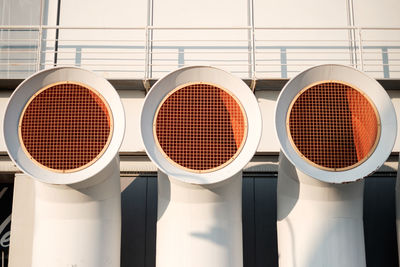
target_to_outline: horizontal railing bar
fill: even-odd
[[[0,54],[5,52],[10,53],[10,52],[13,53],[22,53],[20,52],[27,53],[35,53],[37,52],[36,49],[37,48],[30,50],[0,50]]]
[[[224,64],[211,64],[214,66],[249,66],[252,64],[233,64],[228,63]],[[177,61],[176,64],[149,64],[152,66],[175,66],[180,65],[185,66],[189,64],[179,64]],[[243,72],[245,72],[244,70]]]
[[[0,25],[0,29],[60,29],[79,29],[86,30],[84,29],[103,30],[144,30],[148,29],[157,30],[247,30],[251,29],[251,26],[222,27],[164,27],[160,26],[128,27],[115,27],[93,26],[67,26],[45,25]],[[257,31],[262,30],[347,30],[351,29],[358,30],[400,30],[400,27],[369,27],[347,26],[343,26],[339,27],[257,27],[253,28]]]
[[[100,66],[117,67],[142,67],[145,65],[143,64],[104,64],[86,63],[82,62],[78,64],[76,63],[72,64],[71,62],[70,64],[62,62],[64,63],[60,64],[60,65],[65,66]],[[42,63],[41,63],[41,65],[46,65]],[[54,64],[53,62],[52,64]]]
[[[125,51],[117,52],[119,51],[59,51],[61,50],[57,51],[51,50],[52,51],[46,50],[48,51],[44,51],[41,53],[52,54],[99,54],[103,53],[112,54],[142,54],[145,52],[143,51],[133,51],[129,52]],[[71,49],[73,49],[72,47]]]
[[[327,39],[300,39],[296,40],[292,39],[257,39],[254,41],[259,42],[331,42],[347,42],[350,40],[342,39],[338,40],[338,39],[333,40]]]
[[[78,40],[80,39],[43,39],[43,42],[51,42],[55,41],[62,42],[145,42],[144,39],[140,40],[132,40],[122,39],[120,40],[116,39],[112,39],[104,40],[106,39],[100,40],[96,40],[84,39]]]
[[[244,42],[248,43],[249,41],[246,39],[224,39],[226,40],[220,39],[173,39],[163,40],[155,39],[154,38],[153,43],[162,42]]]

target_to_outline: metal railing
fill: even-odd
[[[179,67],[191,65],[211,65],[223,68],[243,78],[253,79],[268,78],[288,78],[313,65],[328,63],[335,63],[353,66],[369,73],[376,78],[400,78],[400,28],[372,28],[348,27],[330,28],[326,27],[302,28],[279,28],[265,27],[261,28],[243,27],[196,28],[146,27],[74,27],[52,26],[0,26],[0,78],[23,78],[39,70],[57,66],[79,66],[93,70],[108,78],[123,79],[147,79],[158,78]]]

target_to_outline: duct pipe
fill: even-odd
[[[241,207],[242,169],[254,155],[260,139],[262,123],[261,116],[257,101],[248,86],[241,80],[222,70],[212,67],[199,66],[182,68],[169,74],[157,82],[146,97],[141,116],[141,131],[146,150],[150,158],[159,169],[158,180],[158,209],[156,263],[157,267],[239,267],[243,266],[242,249],[242,228]]]
[[[11,96],[4,116],[4,138],[10,157],[21,170],[35,180],[34,226],[33,239],[32,266],[37,267],[72,266],[93,267],[120,266],[121,207],[118,151],[124,135],[125,122],[123,106],[117,93],[109,82],[89,71],[78,68],[62,67],[38,72],[21,83]]]
[[[384,163],[391,152],[395,142],[397,127],[395,111],[388,95],[376,80],[353,68],[339,65],[321,65],[306,70],[289,81],[283,89],[277,101],[275,120],[276,130],[281,147],[277,197],[278,205],[278,220],[277,224],[278,236],[279,263],[281,267],[290,266],[305,267],[318,266],[366,266],[363,229],[363,191],[364,183],[362,179],[375,171]]]

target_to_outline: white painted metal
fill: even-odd
[[[89,71],[74,67],[59,67],[35,73],[20,84],[10,97],[4,116],[3,127],[5,143],[9,154],[14,163],[23,171],[29,175],[43,182],[57,184],[71,184],[90,180],[114,159],[117,154],[123,139],[125,126],[124,110],[119,97],[112,85],[105,79]],[[113,120],[115,126],[112,133],[112,138],[106,150],[102,156],[90,166],[79,171],[70,173],[60,173],[39,167],[22,151],[18,133],[18,124],[20,115],[26,103],[34,94],[38,90],[48,85],[61,81],[69,81],[81,82],[93,88],[101,94],[107,102],[112,112]]]
[[[115,157],[105,169],[97,176],[100,182],[88,187],[77,184],[67,185],[52,185],[35,180],[35,200],[34,209],[35,213],[33,239],[32,267],[74,266],[91,267],[95,266],[104,267],[120,267],[121,226],[121,205],[119,163],[118,157]]]
[[[334,184],[322,182],[302,172],[290,163],[282,152],[280,155],[277,194],[277,226],[279,261],[279,267],[339,267],[362,267],[366,266],[364,239],[363,216],[363,196],[364,184],[363,180],[348,184]]]
[[[278,238],[279,262],[281,267],[303,267],[338,266],[361,267],[366,266],[363,230],[363,181],[357,181],[377,170],[386,161],[392,150],[396,138],[397,126],[396,117],[393,105],[385,91],[376,81],[365,74],[353,68],[339,65],[321,65],[309,69],[301,73],[287,83],[278,98],[275,116],[275,124],[278,137],[281,147],[277,197],[278,201],[278,220],[277,224]],[[358,88],[373,101],[381,120],[381,135],[374,152],[365,162],[349,170],[336,172],[319,169],[303,159],[296,152],[288,139],[286,125],[286,118],[289,106],[295,96],[304,88],[316,82],[333,80],[345,82]]]
[[[241,172],[226,180],[217,184],[203,185],[184,183],[159,171],[158,176],[158,210],[156,256],[156,267],[163,267],[175,266],[180,267],[188,266],[195,267],[243,267],[242,232],[242,177]]]
[[[397,129],[397,123],[395,111],[392,102],[383,87],[374,79],[368,76],[364,73],[351,67],[339,65],[328,65],[330,64],[313,67],[299,74],[288,82],[282,90],[277,100],[275,115],[275,125],[278,138],[283,152],[292,164],[301,171],[315,178],[325,182],[334,183],[352,182],[364,177],[377,170],[386,160],[392,151],[396,137]],[[352,85],[359,89],[369,97],[374,103],[380,117],[381,125],[381,133],[380,138],[373,154],[361,164],[354,168],[347,170],[334,172],[322,169],[310,164],[299,155],[289,141],[286,125],[286,119],[289,106],[296,95],[304,88],[319,81],[328,81],[330,80],[341,81]]]
[[[169,74],[155,84],[146,97],[141,116],[141,133],[147,154],[159,169],[158,186],[158,210],[156,259],[157,267],[204,267],[243,267],[242,248],[241,199],[241,171],[254,155],[260,139],[262,123],[260,111],[254,95],[246,84],[241,80],[222,70],[212,67],[198,66],[182,68]],[[224,88],[234,94],[241,103],[247,115],[248,125],[247,137],[240,154],[228,165],[215,171],[206,173],[197,173],[189,172],[172,164],[158,151],[153,134],[153,121],[157,108],[164,97],[172,90],[189,82],[208,82]]]
[[[124,111],[119,96],[110,83],[91,72],[78,68],[62,67],[43,71],[33,75],[23,82],[14,92],[10,98],[4,117],[4,138],[10,157],[19,168],[35,180],[34,201],[34,223],[32,253],[32,267],[72,266],[93,267],[91,266],[105,267],[120,266],[121,214],[119,167],[118,150],[122,142],[125,126]],[[83,83],[95,89],[102,95],[109,105],[112,114],[114,125],[111,140],[103,155],[91,165],[75,172],[67,173],[54,172],[34,164],[22,150],[18,134],[18,119],[27,101],[35,92],[48,85],[62,81],[71,81]],[[18,255],[18,251],[14,251],[14,255]]]
[[[256,99],[245,83],[240,79],[223,70],[217,68],[204,66],[196,66],[192,67],[185,67],[172,72],[161,79],[154,85],[146,96],[141,115],[141,132],[143,141],[148,155],[158,168],[168,175],[187,183],[198,184],[210,184],[220,182],[228,178],[241,171],[244,166],[251,160],[258,146],[261,134],[262,124],[260,110]],[[201,82],[199,81],[218,85],[230,91],[241,103],[246,113],[248,122],[248,129],[246,141],[239,155],[227,166],[212,172],[204,173],[195,173],[186,171],[179,167],[170,163],[157,148],[153,134],[153,121],[157,108],[166,95],[172,90],[184,84],[191,82]]]

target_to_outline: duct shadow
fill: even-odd
[[[171,184],[170,179],[166,174],[159,170],[158,169],[157,175],[158,175],[157,179],[157,183],[162,183],[162,185],[158,187],[158,199],[157,208],[157,220],[159,220],[163,215],[167,209],[171,198]]]
[[[284,154],[280,150],[279,163],[278,175],[277,184],[277,218],[276,222],[282,221],[291,213],[299,199],[300,191],[300,180],[298,175],[298,171],[294,165],[290,163]],[[296,258],[297,258],[295,246],[295,241],[291,243],[292,247],[291,250],[293,254],[292,256],[294,260],[293,266],[296,267]],[[295,240],[295,235],[293,227],[290,220],[288,220],[289,233],[292,240]],[[278,259],[279,257],[279,250],[278,252]]]
[[[276,172],[262,173],[251,173],[247,172],[243,174],[242,185],[242,210],[243,250],[243,264],[248,267],[259,266],[278,266],[277,223],[276,225],[277,217],[277,185]],[[219,241],[229,238],[227,231],[222,227],[209,227],[209,231],[192,233],[192,236],[199,238],[208,240],[219,246],[227,246]],[[276,164],[264,164],[263,168],[268,169],[273,169]]]
[[[236,260],[237,259],[237,255],[233,255],[229,252],[235,251],[235,246],[236,240],[232,240],[232,235],[231,237],[227,231],[226,231],[224,227],[220,227],[212,226],[214,227],[210,228],[208,232],[193,232],[192,231],[191,236],[195,238],[206,240],[215,244],[222,248],[223,252],[224,250],[225,257],[228,261],[228,266],[238,266],[238,264]],[[231,240],[228,243],[227,240]]]
[[[205,240],[219,246],[225,253],[229,266],[238,266],[237,257],[237,253],[242,253],[242,246],[237,246],[238,242],[242,242],[242,234],[237,234],[237,228],[241,228],[242,225],[241,220],[241,214],[236,210],[237,206],[241,207],[242,199],[240,196],[242,188],[242,175],[235,175],[235,176],[217,184],[207,185],[200,190],[207,190],[211,195],[215,195],[216,200],[213,200],[215,205],[213,208],[214,214],[211,218],[217,218],[214,224],[205,232],[191,232],[190,235],[195,238]],[[222,204],[227,210],[225,211],[221,209],[219,201],[226,202]],[[229,219],[233,217],[233,221]],[[240,193],[235,191],[240,190]],[[240,252],[238,250],[240,247]]]
[[[277,220],[280,221],[284,219],[289,215],[296,205],[297,201],[299,200],[300,188],[300,183],[298,170],[296,168],[293,164],[291,164],[284,154],[280,151],[277,189],[278,194],[277,197],[277,205],[279,206],[277,210]]]
[[[197,238],[202,239],[208,240],[215,244],[220,245],[218,246],[224,247],[226,246],[226,242],[221,242],[221,240],[226,240],[230,237],[229,236],[226,230],[222,227],[217,227],[213,226],[208,232],[195,232],[191,233],[192,236]]]

